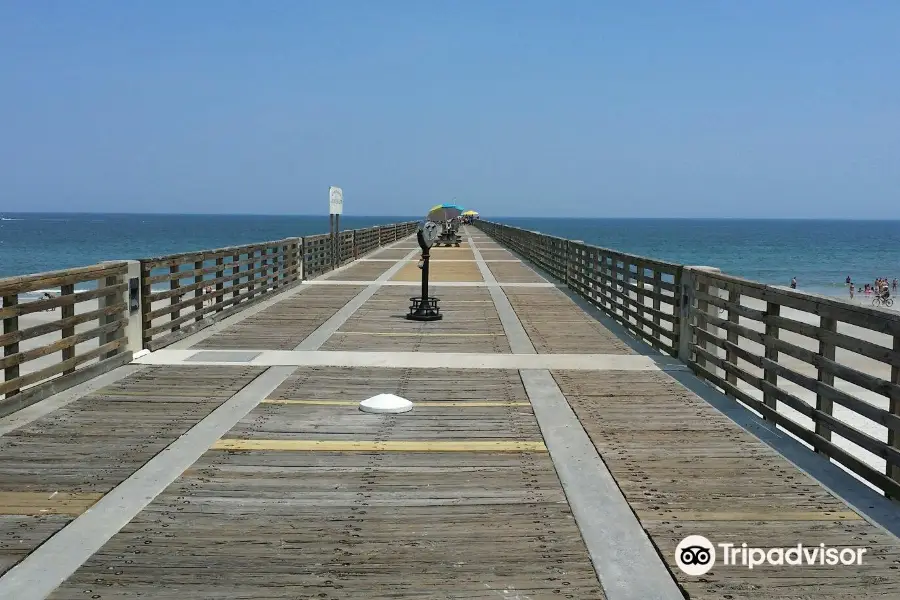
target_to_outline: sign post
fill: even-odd
[[[330,232],[332,247],[332,268],[335,268],[341,264],[340,226],[340,216],[343,210],[343,193],[341,188],[334,186],[330,186],[329,191]]]

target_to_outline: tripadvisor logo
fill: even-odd
[[[833,548],[820,544],[816,546],[804,546],[800,544],[785,548],[758,548],[750,547],[746,544],[723,543],[715,544],[703,536],[692,535],[685,538],[677,545],[675,553],[676,564],[686,574],[692,576],[700,576],[710,571],[717,562],[717,553],[720,557],[719,564],[727,566],[741,566],[750,569],[765,565],[774,566],[835,565],[860,565],[867,548]]]

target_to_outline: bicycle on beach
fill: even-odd
[[[876,295],[873,299],[873,306],[877,307],[880,306],[891,307],[893,304],[893,298],[889,296],[885,297],[879,296],[881,295]]]

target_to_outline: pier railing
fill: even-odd
[[[529,260],[615,319],[637,336],[658,349],[672,355],[678,355],[680,333],[680,295],[675,291],[680,288],[682,269],[681,265],[623,253],[562,238],[484,221],[475,221],[476,225],[500,242]]]
[[[126,327],[129,308],[126,301],[128,263],[120,261],[64,270],[0,279],[2,330],[0,342],[4,352],[0,362],[4,375],[0,388],[0,416],[4,416],[96,375],[132,361],[132,354],[127,347]],[[25,301],[23,296],[36,294],[49,288],[60,290],[56,297]],[[97,285],[94,289],[76,292],[76,287],[87,282]],[[32,323],[21,328],[19,318],[25,318]]]
[[[261,243],[253,245],[165,256],[141,260],[143,327],[142,347],[152,351],[165,347],[265,298],[290,287],[303,280],[319,276],[345,263],[414,232],[418,224],[414,221],[340,232],[337,242],[327,233]],[[168,289],[154,291],[154,286],[165,285]],[[150,274],[162,270],[157,276]]]
[[[300,256],[301,238],[290,238],[266,243],[176,254],[140,260],[141,271],[142,321],[142,347],[153,350],[169,345],[232,314],[261,299],[301,279]]]
[[[340,232],[336,241],[328,234],[323,234],[133,260],[112,262],[51,272],[0,279],[2,330],[0,336],[2,380],[0,384],[0,417],[129,362],[139,349],[155,350],[170,345],[260,301],[414,233],[418,222],[406,222]],[[34,298],[43,291],[53,291],[53,298]],[[20,317],[29,324],[21,326]]]
[[[738,278],[709,267],[695,267],[654,260],[487,221],[475,221],[478,228],[556,278],[650,345],[687,363],[695,374],[809,447],[894,499],[900,499],[900,313]]]

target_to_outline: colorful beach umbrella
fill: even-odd
[[[429,209],[426,219],[428,220],[437,222],[450,220],[460,216],[465,209],[459,205],[453,204],[438,204]]]
[[[476,211],[472,210],[467,210],[461,213],[464,216],[476,216],[480,214]]]

